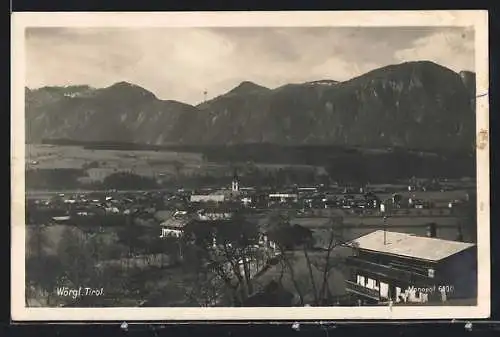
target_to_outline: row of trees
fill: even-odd
[[[159,186],[155,178],[144,176],[129,172],[115,172],[104,178],[103,181],[96,181],[92,183],[81,182],[79,179],[86,176],[85,170],[81,169],[71,169],[55,168],[53,169],[30,169],[26,171],[26,186],[31,189],[56,189],[54,190],[67,189],[87,188],[96,189],[123,189],[127,190],[148,189],[157,189]]]
[[[265,168],[249,163],[247,164],[231,164],[230,167],[236,167],[239,176],[244,182],[245,186],[263,186],[278,187],[289,186],[295,184],[301,185],[316,184],[328,184],[331,182],[330,178],[327,174],[318,172],[317,168],[311,167],[301,167],[285,166],[277,168]],[[183,186],[194,186],[192,187],[229,185],[233,178],[233,170],[226,170],[230,173],[220,172],[207,172],[203,171],[186,173],[179,171],[175,176],[163,178],[162,180],[164,185],[180,184]]]
[[[85,175],[84,170],[80,169],[58,168],[52,169],[27,169],[25,177],[26,179],[26,187],[33,189],[49,189],[53,188],[60,189],[67,189],[76,188],[80,186],[78,178]]]
[[[362,149],[352,149],[333,146],[277,146],[270,144],[250,144],[246,145],[203,149],[204,157],[207,161],[222,162],[243,162],[252,161],[258,163],[289,165],[310,165],[327,167],[328,173],[333,179],[352,183],[379,182],[391,182],[396,180],[413,176],[433,178],[438,177],[459,178],[465,176],[473,176],[475,172],[475,155],[467,151],[430,154],[425,154],[400,148],[375,152],[367,152]]]
[[[444,156],[423,156],[408,152],[401,152],[372,155],[347,155],[336,158],[325,165],[329,176],[334,177],[336,181],[342,182],[365,184],[369,182],[376,183],[388,183],[414,176],[422,178],[442,178],[444,177],[452,179],[475,175],[475,157],[467,154],[459,154]]]
[[[105,189],[120,189],[124,190],[147,189],[154,189],[158,188],[158,184],[154,178],[140,175],[128,172],[117,172],[105,177],[100,185]]]

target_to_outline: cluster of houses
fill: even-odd
[[[96,216],[105,217],[135,215],[139,215],[143,213],[147,213],[155,210],[155,205],[163,204],[163,200],[161,197],[149,194],[125,194],[119,195],[114,191],[106,192],[83,193],[72,195],[62,194],[46,199],[27,199],[27,222],[35,224],[45,224],[66,222],[71,223],[71,221],[76,219],[91,218]]]
[[[273,208],[320,209],[354,209],[361,210],[366,209],[379,210],[383,212],[390,208],[407,209],[453,208],[461,204],[464,200],[452,200],[432,201],[417,197],[419,191],[427,191],[426,187],[442,188],[436,181],[412,183],[407,186],[383,185],[370,185],[359,187],[343,187],[336,185],[329,186],[321,185],[314,187],[307,187],[293,186],[279,191],[266,188],[241,187],[236,173],[230,189],[222,189],[214,191],[202,191],[202,193],[194,193],[189,196],[189,201],[194,204],[212,203],[221,204],[231,201],[239,204],[244,207],[260,209]]]
[[[68,220],[73,216],[110,215],[151,214],[159,210],[192,210],[206,209],[207,205],[212,206],[224,207],[229,204],[233,207],[260,210],[274,208],[284,208],[301,210],[340,209],[358,211],[370,211],[387,212],[394,209],[421,209],[430,208],[451,209],[459,206],[465,201],[459,200],[444,200],[440,202],[432,202],[416,197],[415,187],[423,185],[408,185],[408,192],[391,191],[395,186],[371,185],[359,187],[342,187],[337,185],[327,186],[322,185],[310,187],[293,186],[287,189],[277,190],[266,188],[242,187],[236,172],[229,188],[211,189],[192,191],[185,190],[127,193],[118,193],[114,191],[91,193],[82,193],[75,195],[59,195],[49,200],[28,200],[28,209],[32,214],[38,211],[54,215],[56,221]],[[405,185],[401,185],[398,190],[404,189]]]
[[[49,200],[27,200],[28,222],[71,222],[74,217],[86,217],[98,214],[105,216],[115,215],[156,218],[159,227],[158,235],[162,238],[181,238],[192,224],[209,227],[232,222],[238,210],[247,209],[250,213],[269,208],[318,209],[330,208],[371,210],[386,213],[394,209],[439,207],[448,208],[458,207],[462,200],[444,201],[437,206],[413,196],[411,185],[405,194],[396,192],[385,193],[386,197],[378,197],[384,194],[362,189],[343,189],[320,186],[316,187],[296,187],[281,191],[241,187],[236,171],[230,187],[216,190],[161,192],[119,193],[115,191],[96,193],[83,193],[76,195],[59,195]],[[384,229],[375,231],[349,242],[354,252],[346,261],[350,271],[345,280],[345,291],[360,305],[368,305],[392,303],[421,303],[437,301],[444,302],[454,299],[475,298],[477,257],[475,244],[435,238],[435,230],[429,230],[427,237],[391,232]],[[271,256],[278,254],[276,244],[268,239],[266,231],[262,228],[255,248],[264,250]],[[240,263],[243,273],[249,272],[242,265],[251,266],[252,278],[259,270],[259,261],[247,260]],[[37,218],[36,214],[45,214]],[[213,244],[218,245],[215,238]]]

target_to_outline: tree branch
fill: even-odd
[[[300,303],[303,307],[304,303],[304,297],[295,277],[295,273],[292,265],[286,256],[286,252],[281,245],[282,244],[277,244],[279,249],[280,249],[281,253],[282,260],[290,271],[290,274],[292,282],[299,296],[300,300]]]
[[[318,295],[313,273],[312,268],[311,262],[308,254],[306,245],[303,245],[303,250],[308,268],[310,278],[313,291],[314,300],[316,304],[319,304],[318,299]]]
[[[335,246],[334,244],[335,240],[335,236],[333,231],[332,229],[329,242],[327,250],[327,255],[325,259],[325,266],[323,272],[323,280],[320,297],[324,300],[327,287],[328,278],[329,272],[329,268],[330,256],[332,251]]]

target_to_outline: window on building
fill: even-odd
[[[389,298],[389,285],[387,283],[381,282],[380,285],[380,296],[383,298]]]
[[[375,280],[370,278],[367,278],[367,282],[366,286],[371,289],[375,289]]]
[[[357,278],[357,283],[363,286],[365,286],[365,277],[360,275],[358,275]]]
[[[396,292],[396,302],[401,302],[403,299],[401,293],[401,288],[396,286],[395,290]]]

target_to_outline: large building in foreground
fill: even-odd
[[[390,302],[395,303],[446,303],[455,300],[475,301],[477,296],[477,252],[475,244],[393,232],[378,230],[354,240],[351,242],[356,254],[346,260],[351,273],[346,281],[346,290],[355,298],[357,303],[366,305]]]

